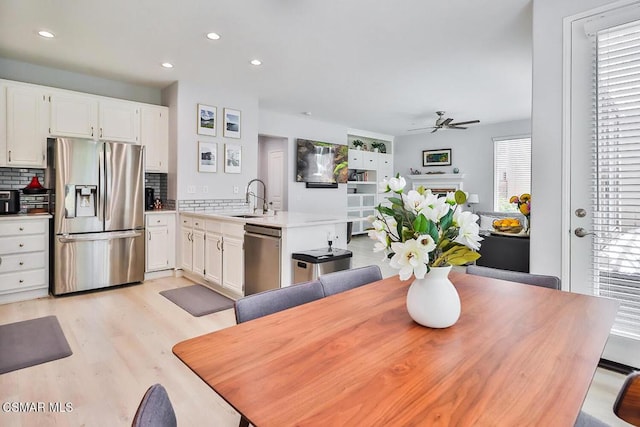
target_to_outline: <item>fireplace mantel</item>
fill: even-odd
[[[412,188],[415,189],[420,186],[423,186],[428,189],[436,190],[438,191],[433,191],[439,193],[458,190],[463,190],[463,183],[465,175],[463,174],[424,174],[420,175],[411,175],[407,176],[408,180],[412,183]]]

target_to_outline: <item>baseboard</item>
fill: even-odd
[[[167,277],[172,277],[176,276],[176,275],[173,269],[169,269],[169,270],[156,271],[152,272],[145,272],[144,277],[144,281],[149,280]]]
[[[616,362],[605,359],[600,359],[598,366],[599,367],[618,373],[622,374],[627,375],[632,372],[639,370],[638,368]]]

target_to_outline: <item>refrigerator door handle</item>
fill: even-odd
[[[104,227],[105,198],[106,188],[106,169],[104,166],[104,146],[100,151],[99,149],[98,162],[98,212],[97,216],[99,221],[101,221]]]
[[[134,231],[121,231],[123,232],[92,233],[73,235],[58,235],[58,241],[62,243],[69,243],[85,241],[89,241],[110,240],[126,238],[133,238],[138,237],[142,235],[142,233]]]

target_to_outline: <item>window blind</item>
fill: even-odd
[[[509,200],[511,196],[531,192],[531,137],[519,137],[519,138],[499,139],[494,139],[494,210],[502,212],[516,211],[518,207],[514,204],[510,204]]]
[[[612,332],[634,339],[640,339],[640,21],[626,24],[598,31],[595,38],[594,97],[594,135],[592,147],[592,176],[591,180],[593,215],[593,290],[594,294],[617,299],[622,303]]]

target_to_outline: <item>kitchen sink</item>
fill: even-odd
[[[258,218],[263,216],[261,215],[243,214],[239,214],[241,215],[231,215],[232,217],[241,218]]]

